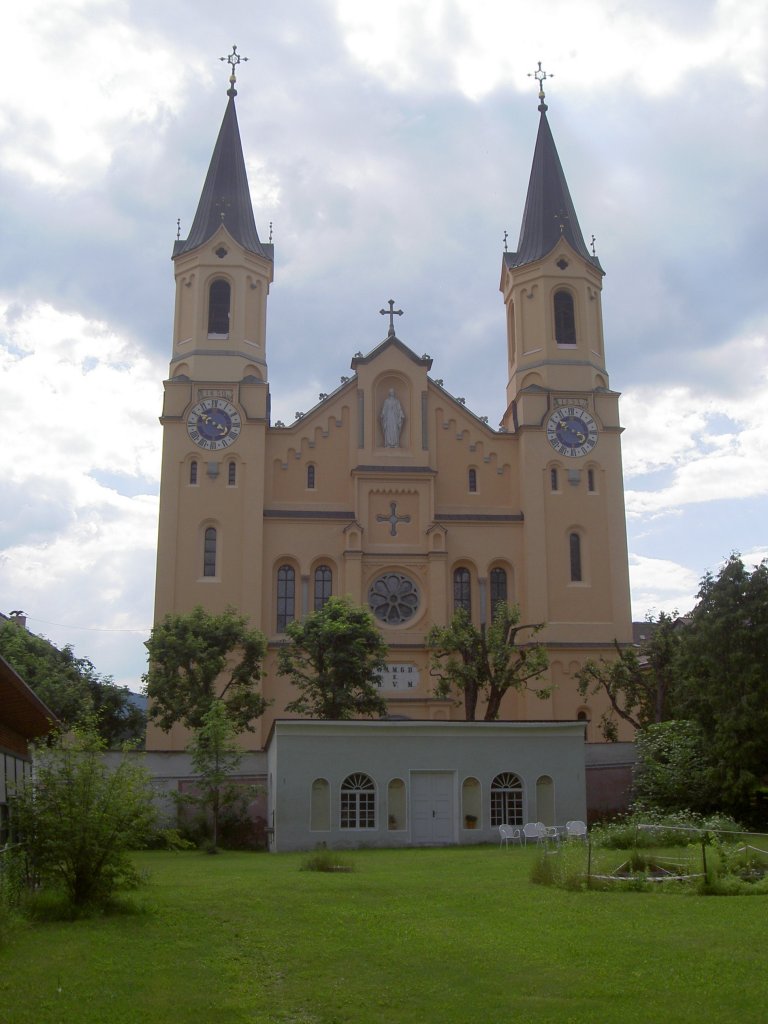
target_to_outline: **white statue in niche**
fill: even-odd
[[[400,446],[400,435],[405,418],[405,414],[393,388],[390,388],[387,397],[383,403],[380,415],[380,420],[385,447],[395,448]]]

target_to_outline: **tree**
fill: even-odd
[[[717,796],[713,781],[713,774],[705,749],[702,731],[697,722],[671,720],[647,725],[636,734],[637,763],[634,774],[633,797],[637,808],[655,808],[665,811],[689,810],[704,814],[717,806]]]
[[[680,678],[676,700],[679,716],[696,720],[702,730],[705,747],[725,808],[745,820],[759,818],[760,809],[755,802],[765,798],[768,786],[768,602],[768,562],[764,561],[748,571],[739,555],[733,554],[716,576],[709,571],[702,580],[697,603],[689,619],[680,656]]]
[[[18,623],[8,621],[0,623],[0,653],[53,713],[63,726],[71,727],[87,718],[95,719],[97,729],[109,748],[119,747],[123,742],[143,739],[146,723],[145,714],[135,704],[127,687],[115,685],[110,677],[99,675],[88,658],[77,658],[70,644],[60,650],[43,637],[34,634]]]
[[[662,612],[657,619],[648,618],[648,637],[639,650],[616,645],[617,657],[613,660],[588,661],[576,675],[580,695],[585,699],[599,692],[607,696],[611,708],[601,716],[600,725],[605,740],[616,741],[618,733],[618,719],[628,722],[636,731],[650,724],[664,721],[672,717],[672,699],[679,672],[677,659],[682,639],[682,634],[677,613],[669,614]]]
[[[241,794],[228,785],[228,781],[241,762],[243,753],[236,743],[237,730],[230,718],[226,705],[221,701],[214,701],[204,715],[202,724],[195,733],[189,748],[193,767],[199,778],[198,783],[203,795],[198,801],[211,816],[213,849],[218,846],[220,816],[222,809],[231,806]]]
[[[167,733],[177,721],[189,728],[200,729],[213,702],[219,699],[225,703],[231,720],[238,731],[255,729],[253,721],[264,713],[268,703],[255,688],[262,676],[262,663],[266,650],[266,639],[260,631],[247,629],[247,619],[228,607],[222,615],[210,614],[198,605],[188,614],[169,614],[154,627],[146,644],[149,654],[149,668],[143,679],[150,702],[149,715]],[[217,680],[227,672],[228,678],[218,693],[216,686]]]
[[[547,687],[530,687],[529,682],[538,678],[546,671],[549,662],[545,648],[533,639],[543,628],[543,624],[521,624],[519,607],[500,602],[496,607],[492,622],[477,629],[463,608],[457,609],[448,627],[433,626],[427,637],[427,645],[431,650],[431,673],[439,679],[434,692],[439,696],[449,696],[455,689],[463,694],[466,720],[475,720],[478,701],[483,695],[487,702],[484,720],[490,721],[498,719],[502,698],[510,690],[521,691],[529,689],[542,699],[549,696],[551,689]],[[518,642],[520,634],[528,634],[528,640]]]
[[[91,719],[67,733],[56,733],[50,746],[38,752],[34,776],[24,782],[11,798],[11,823],[14,837],[21,839],[35,874],[47,885],[63,885],[69,904],[75,908],[104,905],[118,888],[135,880],[135,872],[127,852],[143,845],[154,827],[155,813],[149,775],[140,765],[124,757],[116,768],[107,767],[103,756],[106,745]]]
[[[290,677],[301,694],[286,707],[288,711],[321,719],[344,720],[362,716],[383,716],[388,708],[378,689],[379,675],[386,665],[387,647],[368,610],[354,605],[347,598],[331,597],[322,607],[302,620],[289,623],[286,630],[290,642],[280,649],[278,656],[278,673]]]

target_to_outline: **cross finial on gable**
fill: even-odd
[[[393,299],[388,300],[389,310],[383,309],[379,310],[381,315],[388,315],[390,319],[390,323],[388,331],[388,337],[392,337],[395,336],[394,322],[394,315],[402,316],[404,312],[400,309],[396,310],[394,308],[395,303]]]

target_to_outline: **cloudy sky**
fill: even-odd
[[[170,255],[179,217],[184,238],[191,223],[226,101],[227,66],[218,61],[235,43],[249,62],[238,69],[238,112],[258,228],[265,240],[272,222],[277,264],[268,315],[268,352],[274,418],[289,421],[338,384],[354,352],[371,350],[387,333],[378,311],[391,296],[406,313],[396,328],[407,345],[434,358],[433,374],[495,424],[505,408],[505,318],[498,288],[504,230],[515,248],[538,123],[536,88],[528,73],[544,64],[550,122],[584,234],[592,238],[603,267],[606,348],[612,387],[621,392],[633,615],[692,607],[700,577],[735,549],[752,563],[768,554],[768,434],[768,204],[767,0],[551,0],[545,5],[497,0],[285,0],[280,6],[256,0],[57,0],[9,0],[0,13],[0,424],[7,448],[0,490],[0,611],[23,609],[31,629],[90,658],[98,670],[138,690],[152,613],[160,442],[161,385],[169,360],[174,293]]]

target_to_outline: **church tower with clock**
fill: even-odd
[[[236,111],[233,72],[224,117],[189,236],[174,245],[176,296],[172,353],[162,412],[163,446],[155,616],[191,611],[197,604],[214,613],[232,606],[265,634],[270,645],[262,687],[270,707],[246,742],[262,750],[272,725],[295,696],[288,680],[277,675],[276,656],[288,623],[317,609],[333,594],[369,607],[391,653],[380,686],[394,720],[447,721],[463,718],[463,707],[436,694],[425,639],[432,625],[445,625],[459,607],[479,626],[489,622],[497,601],[520,605],[523,621],[541,623],[551,665],[541,683],[552,690],[543,702],[528,693],[508,693],[501,706],[501,719],[545,722],[586,720],[590,740],[606,707],[577,693],[575,674],[585,661],[615,656],[614,642],[632,642],[617,393],[609,389],[600,307],[603,270],[584,242],[550,129],[540,88],[540,124],[517,250],[503,253],[501,286],[505,307],[509,378],[500,426],[495,430],[431,376],[432,361],[397,337],[392,300],[387,337],[351,357],[351,376],[292,424],[271,423],[267,363],[267,301],[274,268],[273,246],[260,240],[250,198]],[[150,725],[148,750],[184,750],[189,737],[178,725],[167,734]]]

